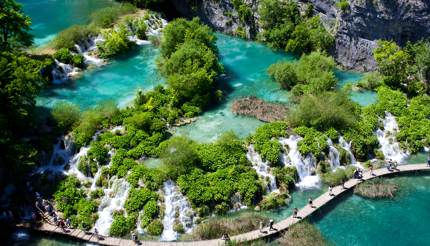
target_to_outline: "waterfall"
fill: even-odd
[[[36,169],[34,173],[43,173],[46,171],[50,171],[56,173],[61,173],[64,171],[64,167],[68,164],[73,153],[73,144],[71,139],[68,135],[66,136],[62,136],[62,137],[58,139],[57,143],[53,145],[53,151],[50,159],[46,166],[44,165]]]
[[[295,185],[300,188],[305,189],[319,187],[320,185],[320,178],[316,175],[312,175],[316,167],[316,162],[312,154],[308,154],[305,158],[301,155],[298,149],[298,143],[302,138],[296,135],[292,135],[288,138],[281,138],[280,142],[284,147],[288,147],[288,154],[286,159],[285,165],[291,165],[296,167],[299,176],[300,182]]]
[[[386,160],[393,159],[391,160],[395,161],[400,164],[403,164],[409,155],[409,153],[402,150],[399,144],[396,139],[396,134],[400,131],[395,118],[390,112],[386,112],[384,119],[379,119],[383,123],[384,129],[377,129],[376,134],[379,142],[381,146],[381,150],[383,153]]]
[[[255,150],[253,145],[252,144],[248,146],[248,151],[246,155],[247,159],[249,160],[259,176],[265,180],[265,182],[267,178],[269,182],[267,185],[267,193],[277,191],[276,178],[271,174],[270,173],[270,169],[268,161],[264,162],[261,157]]]
[[[331,166],[332,170],[334,170],[340,166],[340,155],[339,151],[335,148],[331,139],[329,138],[328,137],[327,141],[329,148],[329,158],[330,158],[329,162]]]
[[[105,61],[95,56],[90,55],[91,52],[97,49],[97,44],[105,41],[101,34],[95,37],[89,37],[88,39],[80,41],[78,44],[75,44],[75,48],[78,53],[84,56],[84,60],[85,64],[90,65],[100,66],[106,63],[105,62]]]
[[[165,210],[164,217],[162,222],[164,227],[161,237],[161,241],[172,241],[177,240],[179,235],[173,228],[173,227],[177,218],[184,228],[185,233],[190,233],[193,227],[194,223],[193,219],[194,217],[194,212],[185,196],[180,193],[178,188],[172,180],[167,180],[164,184],[163,190],[165,195],[164,199],[165,205]],[[178,218],[175,217],[179,214]]]
[[[69,168],[65,173],[68,175],[74,175],[81,181],[86,181],[91,180],[91,178],[82,173],[78,168],[79,162],[81,158],[86,156],[89,149],[89,147],[81,147],[78,153],[74,155],[69,164],[70,164]]]
[[[56,59],[54,59],[55,63],[55,67],[53,68],[51,72],[53,80],[51,81],[55,84],[60,84],[74,76],[80,71],[79,69],[74,67],[70,64],[65,64],[61,62],[60,62]]]
[[[92,183],[90,187],[90,190],[95,190],[97,189],[97,185],[96,184],[102,173],[103,169],[104,168],[99,166],[97,171],[93,178]],[[115,153],[114,149],[113,149],[108,152],[109,158],[109,162],[107,166],[106,164],[106,168],[109,168],[111,166],[112,162],[112,158]]]
[[[98,218],[95,224],[94,228],[97,228],[101,235],[109,235],[109,230],[111,225],[113,221],[113,215],[114,211],[119,210],[123,210],[127,196],[130,189],[130,184],[123,179],[118,179],[114,178],[112,188],[108,188],[104,190],[104,195],[101,201],[98,211]]]
[[[355,157],[353,154],[351,150],[351,142],[348,143],[341,135],[339,138],[339,143],[342,148],[346,151],[350,159],[350,164],[355,165],[357,164]]]
[[[150,41],[146,40],[139,39],[136,35],[130,35],[129,37],[128,35],[128,40],[135,43],[135,44],[140,46],[141,45],[145,45],[150,44]]]

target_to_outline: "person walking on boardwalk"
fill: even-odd
[[[330,185],[328,189],[329,192],[329,196],[334,196],[333,191],[332,185],[331,187]]]
[[[274,221],[271,219],[270,218],[269,225],[269,231],[276,230],[273,226],[274,225]]]
[[[67,227],[70,228],[71,228],[71,222],[70,218],[66,218],[66,222],[65,222]]]
[[[228,234],[226,233],[225,232],[222,236],[221,240],[225,241],[226,245],[230,240],[230,238]]]
[[[298,208],[294,208],[293,211],[293,218],[298,218]]]
[[[371,176],[375,176],[375,175],[373,171],[373,164],[370,164],[369,170],[370,168],[370,174]]]
[[[261,233],[265,232],[263,230],[264,226],[263,221],[260,221],[259,224],[259,229],[260,233]]]
[[[430,167],[430,151],[428,154],[427,162],[427,166]]]
[[[313,202],[312,198],[309,198],[308,201],[309,206],[312,208],[314,208]]]

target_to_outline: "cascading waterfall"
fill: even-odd
[[[356,159],[352,152],[351,147],[351,142],[348,143],[341,135],[339,138],[339,143],[342,148],[346,151],[350,159],[350,164],[355,165],[357,164]]]
[[[51,81],[55,84],[60,84],[74,76],[80,71],[79,69],[74,67],[70,64],[65,64],[61,62],[60,62],[56,59],[54,59],[55,63],[55,67],[53,68],[51,72],[53,80]]]
[[[176,219],[181,223],[184,229],[185,233],[190,233],[192,229],[194,224],[194,220],[195,216],[190,204],[186,197],[181,194],[178,188],[172,180],[167,180],[164,184],[163,190],[165,195],[164,199],[165,205],[165,210],[164,217],[162,221],[164,228],[161,237],[161,241],[173,241],[178,239],[178,234],[173,228]],[[176,218],[177,213],[179,216]]]
[[[409,154],[408,152],[402,150],[399,144],[396,139],[396,134],[400,131],[396,121],[395,117],[390,113],[386,111],[384,119],[380,119],[385,129],[377,129],[376,133],[378,140],[381,146],[381,150],[383,153],[386,160],[390,159],[396,162],[400,164],[404,164]]]
[[[330,158],[329,162],[331,166],[332,170],[334,170],[340,166],[340,154],[339,152],[333,144],[332,140],[330,138],[326,140],[328,141],[327,142],[329,147],[329,158]]]
[[[271,192],[277,191],[276,178],[271,174],[270,173],[270,169],[268,161],[264,162],[261,157],[255,150],[253,145],[252,144],[248,146],[248,151],[246,155],[247,159],[249,160],[259,176],[265,180],[267,180],[268,178],[267,191],[268,193]]]
[[[289,150],[287,156],[280,159],[284,159],[284,165],[291,165],[296,167],[299,176],[300,182],[295,185],[300,188],[305,189],[319,187],[320,185],[320,178],[316,175],[311,175],[314,173],[316,166],[316,162],[312,154],[308,154],[305,158],[301,155],[298,149],[298,143],[302,138],[296,135],[292,135],[287,138],[281,138],[280,143]]]
[[[97,185],[96,184],[102,173],[103,167],[99,166],[97,171],[93,178],[92,183],[90,189],[91,190],[95,190],[97,189]],[[108,152],[109,158],[109,163],[104,167],[109,168],[111,166],[112,162],[112,158],[115,153],[115,151],[116,150],[112,149]]]
[[[56,173],[62,172],[64,171],[64,167],[68,164],[73,153],[73,144],[71,138],[67,135],[60,138],[59,138],[57,142],[53,147],[53,151],[50,159],[47,165],[42,166],[36,169],[34,173],[43,173],[47,171],[50,171]]]
[[[79,163],[81,158],[86,156],[89,149],[89,147],[81,147],[78,153],[74,155],[69,164],[70,164],[69,168],[65,173],[68,175],[74,175],[81,181],[91,181],[92,179],[81,172],[78,168]]]
[[[121,210],[124,208],[125,202],[129,192],[130,188],[130,184],[123,179],[116,179],[116,177],[113,181],[112,188],[108,188],[104,190],[104,195],[101,201],[98,211],[98,218],[95,224],[94,228],[97,228],[101,235],[108,235],[110,227],[113,221],[113,215],[114,211]]]
[[[80,41],[78,44],[75,44],[75,48],[77,52],[83,56],[84,56],[84,60],[85,64],[90,65],[100,66],[106,63],[105,62],[104,60],[92,55],[91,56],[91,52],[97,49],[97,44],[105,41],[102,35],[99,35],[94,37],[89,37],[88,39]]]

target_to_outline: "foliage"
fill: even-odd
[[[312,224],[306,221],[301,222],[296,224],[290,227],[288,231],[284,234],[280,240],[280,245],[291,246],[305,246],[309,245],[318,246],[323,246],[330,245],[328,241],[324,237],[318,229]]]
[[[56,104],[55,104],[51,112],[52,116],[54,119],[58,127],[62,132],[66,132],[72,129],[73,126],[80,120],[80,116],[81,114],[79,109],[76,105],[69,103],[65,102],[61,102]]]
[[[30,46],[33,41],[33,36],[29,33],[31,24],[31,20],[28,16],[24,14],[21,8],[21,5],[14,0],[3,0],[0,4],[0,8],[1,12],[0,17],[0,25],[1,33],[0,38],[1,46],[1,50],[5,50],[9,48],[14,48],[24,46]]]
[[[143,209],[146,203],[152,200],[156,200],[159,198],[158,197],[157,193],[153,192],[148,189],[144,188],[132,188],[129,192],[129,194],[125,204],[125,208],[128,214],[129,213],[133,213],[138,212]]]
[[[347,166],[347,168],[345,169],[338,168],[334,171],[333,172],[321,173],[321,175],[323,182],[333,187],[339,185],[343,183],[351,178],[355,169],[355,167],[351,166]]]
[[[159,220],[154,220],[148,225],[146,229],[148,233],[148,234],[156,236],[162,235],[161,234],[163,230],[163,225],[161,221]]]
[[[136,7],[135,7],[131,4],[126,3],[126,4],[122,3],[124,4],[107,7],[94,11],[91,15],[91,23],[92,25],[97,27],[104,28],[112,27],[113,25],[119,18],[122,15],[133,13],[137,10]]]
[[[283,191],[288,193],[289,189],[293,188],[295,184],[298,180],[298,176],[297,169],[294,167],[286,166],[288,167],[276,167],[272,169],[272,173],[275,177],[277,182],[277,186]]]
[[[74,25],[64,30],[57,34],[57,35],[53,41],[53,45],[55,49],[59,50],[63,48],[69,49],[74,49],[76,44],[86,39],[90,36],[96,34],[95,30],[88,26],[82,25]]]
[[[32,167],[37,162],[37,148],[46,140],[50,143],[46,146],[51,146],[49,135],[41,127],[37,117],[41,113],[36,111],[36,103],[35,98],[46,83],[48,79],[47,69],[53,62],[49,59],[41,59],[37,60],[20,53],[8,52],[4,51],[0,53],[0,98],[1,102],[0,117],[0,125],[1,129],[0,136],[0,164],[9,175],[4,176],[4,181],[6,181],[6,177],[13,177],[15,183],[17,177],[25,177],[18,173]]]
[[[159,212],[160,209],[155,200],[149,200],[145,205],[143,209],[144,213],[142,217],[141,224],[142,227],[144,228],[150,224],[153,219],[154,219],[158,216]]]
[[[265,224],[268,224],[268,219],[256,214],[246,216],[242,216],[235,218],[210,218],[197,226],[197,227],[193,229],[192,236],[193,240],[200,240],[217,239],[224,234],[227,234],[231,236],[251,231],[259,228],[260,221]]]
[[[368,72],[370,73],[366,73],[361,80],[357,83],[357,87],[364,89],[370,90],[374,90],[380,86],[383,82],[383,76],[377,72]]]
[[[279,159],[279,155],[281,151],[281,147],[280,143],[276,139],[280,137],[284,137],[288,134],[286,132],[288,125],[284,122],[274,122],[272,123],[264,124],[256,130],[255,134],[250,137],[250,142],[253,144],[256,151],[261,154],[262,158],[267,160],[274,166],[278,165]]]
[[[132,47],[133,43],[128,38],[129,34],[125,26],[120,25],[118,28],[106,30],[102,31],[103,38],[104,36],[105,41],[97,44],[98,51],[100,56],[104,58],[109,58],[126,52]]]
[[[313,128],[302,126],[294,129],[294,132],[302,137],[302,139],[298,143],[299,152],[303,155],[311,154],[315,157],[318,158],[321,154],[321,153],[326,151],[328,149],[327,138],[323,133]]]
[[[336,2],[336,7],[340,9],[343,13],[346,13],[348,11],[349,7],[350,7],[349,2],[348,0],[340,0]]]
[[[304,95],[300,100],[299,104],[290,110],[287,117],[291,126],[304,126],[313,127],[316,129],[324,131],[332,128],[340,130],[349,128],[354,126],[359,117],[360,111],[360,107],[350,99],[346,93],[338,92],[323,92],[318,95]]]
[[[130,174],[128,175],[127,180],[133,187],[137,186],[139,182],[139,180],[141,180],[145,187],[152,191],[157,191],[162,185],[164,180],[166,180],[164,170],[156,169],[152,169],[148,168],[143,165],[135,165],[132,169]]]
[[[250,19],[253,17],[252,14],[251,8],[242,0],[233,0],[232,3],[234,7],[238,13],[240,21],[245,22],[243,23],[247,23],[252,20]]]
[[[105,147],[101,142],[92,142],[90,145],[90,149],[88,150],[87,155],[90,160],[95,161],[100,165],[102,165],[107,164],[108,158],[108,151]]]
[[[69,49],[65,48],[61,48],[54,53],[53,58],[63,63],[70,64],[77,67],[83,68],[84,64],[84,58],[82,55],[76,54],[72,54]]]
[[[295,70],[296,65],[288,62],[277,62],[279,63],[272,64],[268,69],[268,73],[272,79],[279,83],[283,89],[291,89],[298,83],[298,79],[296,73],[296,68]]]
[[[163,162],[169,170],[169,175],[175,178],[183,174],[189,173],[189,172],[198,161],[198,155],[192,147],[192,142],[188,139],[184,137],[174,137],[164,142],[160,147],[162,151],[160,156]]]
[[[354,194],[358,194],[358,195],[366,198],[375,199],[382,199],[387,198],[391,199],[394,198],[398,190],[398,186],[395,184],[393,184],[385,179],[381,178],[376,178],[369,181],[362,183],[358,184],[354,189]]]
[[[259,204],[260,208],[263,210],[269,210],[274,209],[287,205],[287,200],[289,197],[287,193],[271,193],[267,195],[266,195]]]
[[[205,144],[201,144],[196,147],[196,151],[199,159],[200,159],[200,166],[203,170],[210,171],[215,171],[218,169],[225,168],[229,166],[238,165],[249,165],[245,155],[244,150],[242,143],[235,134],[230,132],[222,135],[215,143]]]
[[[129,216],[125,217],[125,216],[121,214],[113,216],[115,217],[110,227],[109,234],[111,236],[122,237],[126,235],[131,231],[134,230],[136,221],[135,217],[131,216]]]
[[[259,11],[261,26],[263,30],[261,34],[261,40],[267,43],[272,47],[278,49],[284,49],[287,51],[299,54],[306,53],[317,50],[327,50],[334,44],[334,38],[324,28],[318,16],[312,17],[308,14],[301,18],[299,8],[296,2],[292,0],[285,1],[273,0],[264,0],[260,2]]]
[[[258,178],[254,170],[248,167],[238,166],[232,166],[224,169],[218,169],[217,171],[210,173],[205,173],[199,169],[195,169],[186,174],[182,175],[178,178],[177,182],[181,190],[188,198],[195,207],[207,207],[211,209],[216,209],[216,212],[221,213],[225,213],[230,207],[230,197],[237,192],[239,192],[242,198],[243,204],[252,205],[261,197],[262,187],[255,182]]]

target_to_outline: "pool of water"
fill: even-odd
[[[40,106],[51,107],[60,101],[68,101],[80,106],[81,109],[87,109],[92,107],[103,101],[112,100],[120,104],[120,106],[124,105],[133,100],[137,89],[148,90],[164,82],[163,78],[157,72],[155,61],[159,51],[153,45],[145,45],[138,48],[130,54],[119,59],[112,60],[108,65],[85,71],[81,78],[59,86],[53,86],[46,90],[38,97],[37,104]]]
[[[319,216],[314,216],[313,221],[327,239],[336,245],[358,245],[429,245],[430,239],[430,235],[429,231],[430,225],[430,176],[402,176],[392,178],[392,181],[397,184],[400,190],[397,196],[392,200],[373,200],[365,199],[355,195],[350,195],[341,202],[338,202],[334,205],[323,210]]]
[[[115,4],[115,1],[111,0],[18,0],[18,2],[22,4],[24,12],[29,15],[32,20],[31,32],[35,37],[35,45],[40,45],[45,44],[53,39],[57,33],[64,29],[76,24],[85,24],[88,22],[90,14],[95,10]]]

